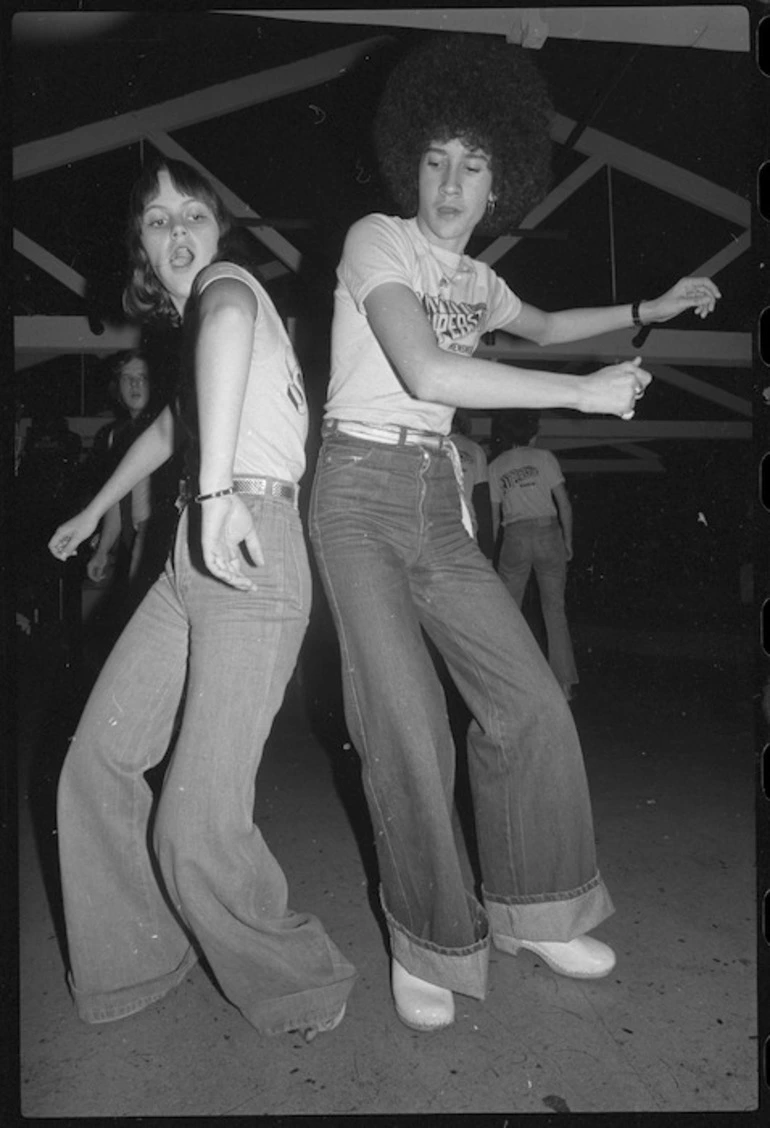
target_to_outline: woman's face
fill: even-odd
[[[140,358],[133,358],[122,369],[119,381],[119,392],[122,400],[132,417],[138,416],[147,406],[150,396],[150,387],[147,366],[144,360]]]
[[[167,170],[163,169],[159,172],[157,193],[148,201],[141,218],[141,243],[153,270],[181,315],[198,272],[212,261],[217,251],[221,231],[212,210],[203,200],[181,194],[174,185]]]
[[[459,253],[463,251],[472,232],[483,217],[492,192],[491,157],[482,150],[470,148],[458,137],[450,141],[432,141],[421,158],[419,170],[419,200],[417,220],[419,227],[429,241]]]

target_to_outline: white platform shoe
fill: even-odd
[[[412,975],[397,961],[393,958],[391,970],[391,983],[397,1013],[400,1020],[411,1029],[424,1032],[432,1032],[450,1025],[454,1020],[455,1014],[454,999],[451,991],[437,986]]]
[[[617,963],[614,951],[607,945],[588,935],[584,935],[567,942],[520,940],[504,936],[495,936],[493,940],[495,947],[514,956],[523,948],[536,954],[553,970],[559,974],[574,978],[596,979],[608,975]]]

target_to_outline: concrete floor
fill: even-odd
[[[56,778],[73,720],[65,678],[46,677],[35,654],[21,664],[20,723],[20,1110],[26,1118],[355,1115],[681,1112],[710,1113],[755,1109],[758,1101],[754,839],[754,727],[748,647],[731,635],[691,636],[578,625],[574,631],[582,681],[574,708],[592,788],[600,863],[618,910],[596,933],[618,950],[618,968],[602,982],[558,978],[530,954],[492,954],[489,995],[483,1004],[457,995],[457,1022],[436,1036],[411,1032],[396,1019],[389,993],[388,960],[374,901],[374,862],[358,771],[337,710],[336,695],[316,685],[317,659],[307,666],[303,689],[293,685],[272,737],[259,777],[256,819],[289,877],[293,907],[316,912],[361,973],[341,1027],[307,1045],[297,1036],[263,1039],[222,999],[199,966],[163,1002],[121,1022],[91,1028],[77,1020],[65,986],[53,811]],[[41,685],[59,686],[41,700]]]

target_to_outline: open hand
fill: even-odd
[[[249,509],[236,494],[202,501],[202,550],[205,563],[211,574],[233,587],[245,591],[256,589],[256,585],[243,573],[242,566],[243,557],[241,545],[245,547],[255,565],[264,565],[264,558],[257,535],[253,517]]]
[[[713,310],[721,294],[718,288],[711,279],[704,277],[686,277],[681,279],[668,291],[660,297],[652,301],[642,303],[640,313],[645,323],[665,322],[690,309],[702,319],[708,316]]]

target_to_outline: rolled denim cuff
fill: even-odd
[[[468,901],[481,938],[472,945],[462,948],[445,948],[416,936],[403,927],[389,912],[384,903],[381,891],[380,898],[389,931],[392,958],[396,960],[412,975],[446,989],[482,1000],[486,997],[490,941],[488,916],[482,906],[469,894]]]
[[[77,987],[71,974],[68,974],[68,983],[79,1017],[85,1022],[92,1024],[109,1022],[130,1016],[162,998],[182,981],[198,959],[195,949],[190,946],[179,966],[172,971],[153,980],[104,992],[86,991]]]
[[[568,892],[516,898],[504,898],[483,890],[484,904],[490,920],[493,942],[496,935],[525,940],[567,942],[593,929],[615,911],[608,891],[597,871],[596,877],[583,886]]]

